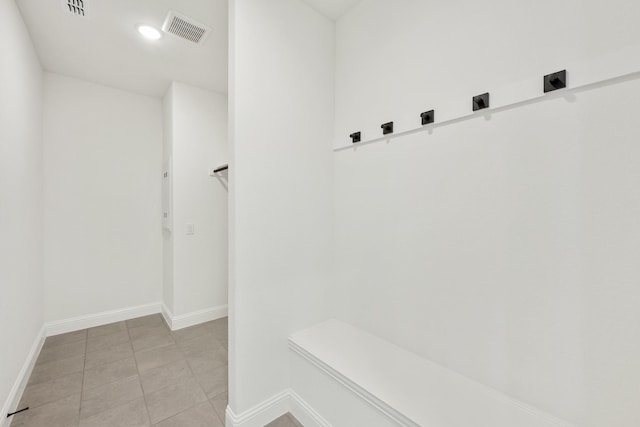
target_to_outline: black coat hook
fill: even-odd
[[[434,110],[430,110],[420,114],[422,126],[423,125],[425,125],[429,124],[434,123],[435,118],[435,114]]]
[[[567,74],[566,69],[558,72],[547,75],[545,75],[543,79],[544,87],[544,93],[550,92],[559,89],[565,88],[567,83]]]
[[[357,143],[361,141],[361,132],[355,132],[350,135],[351,140],[352,138],[352,143]]]
[[[473,97],[473,111],[481,110],[484,109],[489,108],[490,105],[489,100],[489,93],[486,93]]]
[[[382,124],[381,127],[383,130],[383,135],[392,134],[394,131],[394,123],[392,122],[387,122],[389,123]]]

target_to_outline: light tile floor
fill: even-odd
[[[30,406],[29,410],[13,416],[11,427],[106,427],[145,426],[168,427],[223,427],[224,423],[228,389],[227,356],[228,339],[226,318],[171,332],[158,314],[47,338],[25,390],[19,408]],[[272,427],[297,427],[301,425],[288,414],[268,425]]]
[[[227,401],[227,318],[174,332],[170,331],[159,314],[140,318],[47,338],[24,393],[19,408],[30,406],[29,411],[13,416],[12,427],[133,426],[201,426],[222,427]]]

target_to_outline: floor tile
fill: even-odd
[[[132,340],[134,340],[146,336],[162,335],[171,334],[170,329],[164,325],[155,325],[153,326],[144,326],[129,328],[129,334]]]
[[[80,420],[80,427],[145,427],[150,426],[148,415],[145,405],[144,399],[139,398],[132,401],[109,409],[87,418]]]
[[[87,352],[91,352],[102,351],[109,349],[116,345],[130,342],[129,334],[126,329],[117,332],[96,336],[89,336],[87,340]]]
[[[299,422],[297,418],[290,413],[289,412],[286,416],[288,417],[294,427],[303,427],[302,423]]]
[[[108,335],[127,330],[126,322],[122,321],[123,322],[118,322],[100,326],[88,329],[88,338],[99,337],[97,336]]]
[[[165,346],[171,344],[175,344],[173,337],[168,331],[163,328],[154,328],[152,329],[146,329],[146,333],[140,334],[134,339],[132,337],[132,342],[134,351],[138,351]]]
[[[77,426],[79,421],[80,392],[63,399],[37,407],[33,407],[26,411],[14,416],[12,422],[12,427],[68,427]]]
[[[203,402],[189,409],[163,421],[155,425],[155,427],[225,427],[219,419],[216,413],[209,402]]]
[[[149,394],[158,390],[186,380],[193,377],[191,370],[185,360],[180,360],[175,362],[142,372],[140,374],[140,380],[145,394]]]
[[[194,379],[189,379],[177,384],[167,387],[146,395],[145,398],[150,419],[152,423],[157,423],[163,420],[179,413],[193,406],[194,404],[207,401],[207,397]]]
[[[106,364],[85,371],[84,376],[83,389],[86,390],[114,382],[137,375],[137,367],[134,357],[129,358]]]
[[[195,378],[207,396],[211,399],[220,394],[228,391],[228,366],[225,364],[224,366],[198,374]]]
[[[190,366],[194,375],[198,375],[207,371],[215,369],[223,366],[227,366],[227,352],[222,348],[210,351],[204,351],[187,356],[186,359]]]
[[[182,341],[202,336],[206,334],[211,334],[210,328],[204,324],[201,324],[171,332],[174,337],[176,341]]]
[[[226,409],[228,405],[228,393],[223,393],[210,400],[211,403],[219,418],[223,424],[226,422]]]
[[[151,315],[132,319],[126,321],[128,328],[145,327],[161,326],[165,325],[163,318],[160,314]]]
[[[220,342],[223,348],[228,351],[228,340],[220,340]]]
[[[228,327],[228,317],[224,317],[218,319],[203,323],[205,325],[223,330],[226,332]]]
[[[128,358],[134,355],[130,342],[126,342],[101,351],[87,353],[85,365],[85,369],[91,369],[99,366],[105,364]]]
[[[189,427],[205,426],[218,427],[224,426],[228,401],[227,334],[227,319],[221,319],[181,330],[172,333],[160,315],[154,315],[46,338],[19,407],[30,406],[29,411],[14,416],[12,427],[90,427],[151,426],[152,421],[160,427],[180,426]]]
[[[184,357],[178,348],[174,345],[167,346],[136,352],[135,355],[139,371],[142,372],[184,359]]]
[[[104,411],[114,408],[143,396],[138,376],[134,376],[98,387],[83,391],[81,404],[80,419],[83,420]]]
[[[20,406],[24,407],[28,406],[32,408],[40,406],[48,403],[57,401],[70,396],[81,392],[82,376],[84,375],[81,372],[59,377],[47,382],[27,386],[22,397]]]
[[[302,427],[302,424],[292,415],[288,413],[268,424],[264,427]]]
[[[180,341],[179,339],[176,344],[181,350],[186,357],[194,355],[203,351],[211,351],[218,350],[223,348],[220,342],[212,334],[207,334],[202,336]]]
[[[39,364],[35,366],[29,379],[29,385],[37,384],[49,381],[59,377],[83,371],[84,367],[85,355],[81,355],[75,357]]]
[[[76,342],[85,340],[87,336],[87,330],[80,330],[82,331],[77,331],[58,335],[47,337],[44,344],[43,348],[52,347],[60,345],[68,344]]]
[[[215,320],[204,324],[206,327],[210,328],[211,332],[218,338],[226,339],[228,336],[228,321],[226,317],[224,318]]]
[[[86,344],[84,341],[80,341],[67,344],[44,348],[42,350],[37,360],[36,364],[40,364],[75,357],[84,355]]]

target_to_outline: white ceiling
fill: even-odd
[[[228,23],[227,0],[83,0],[88,7],[88,17],[78,17],[63,12],[60,0],[16,0],[30,33],[43,66],[45,70],[63,74],[123,89],[159,97],[164,95],[171,80],[175,80],[223,93],[227,92]],[[138,24],[150,24],[160,29],[169,10],[175,10],[213,28],[205,42],[197,44],[165,34],[163,38],[155,42],[146,41],[135,31]]]
[[[312,7],[319,12],[332,19],[337,20],[354,6],[362,0],[302,0],[308,4]]]

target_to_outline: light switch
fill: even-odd
[[[186,224],[186,235],[194,235],[195,233],[195,225],[193,224]]]

